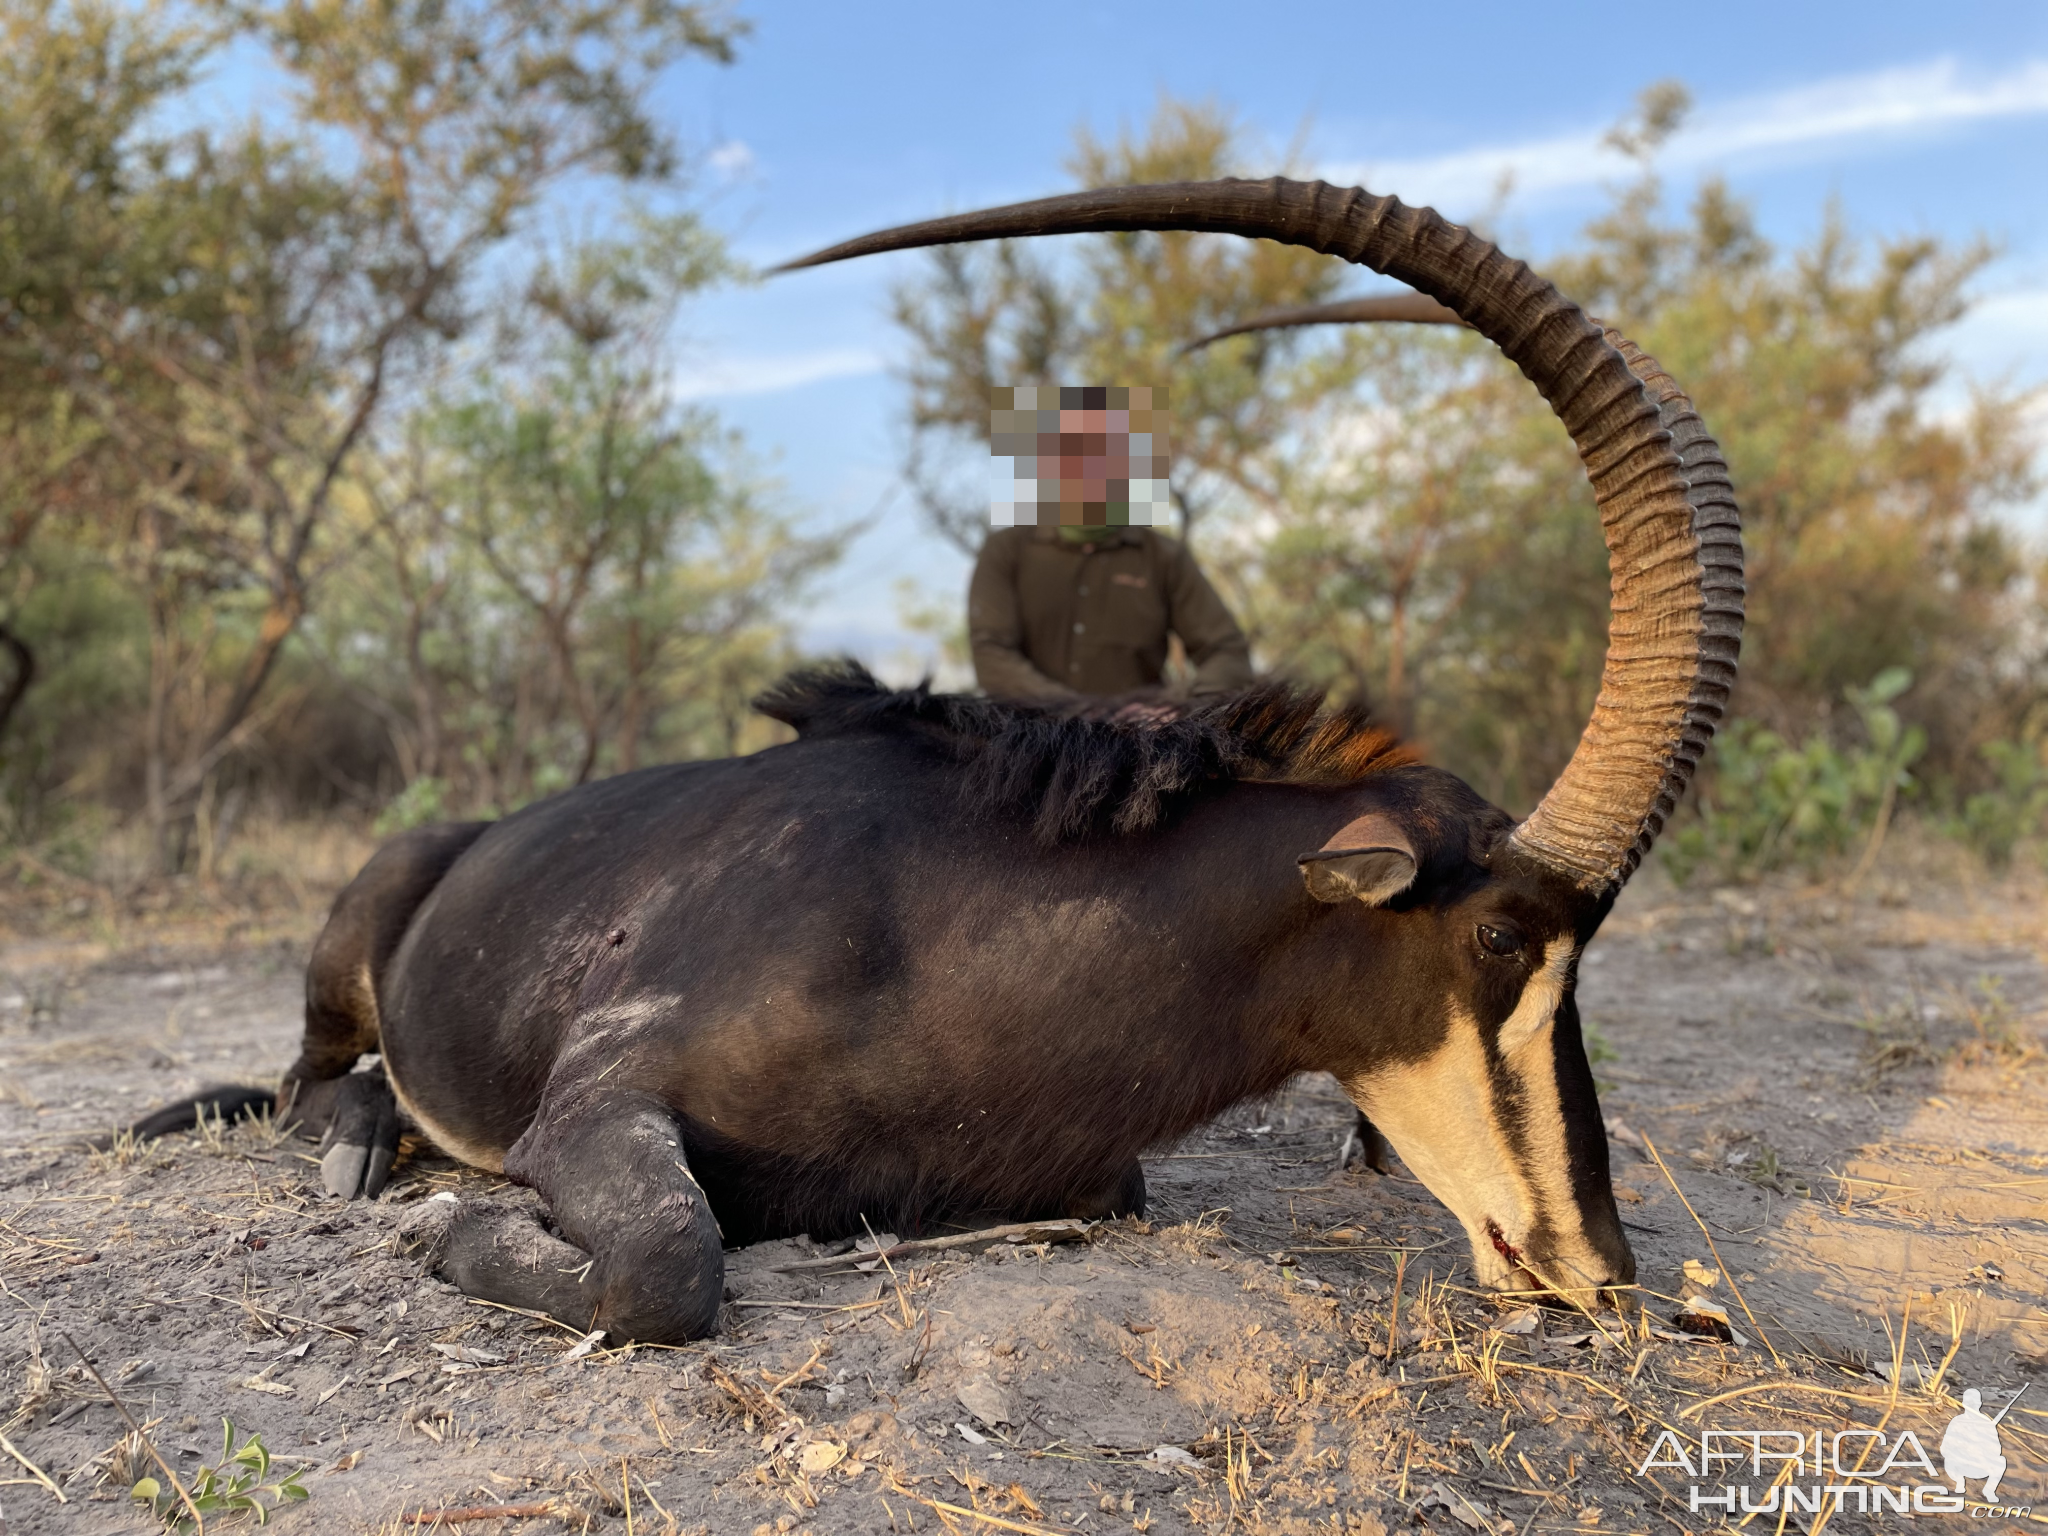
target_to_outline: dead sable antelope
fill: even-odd
[[[1681,393],[1647,356],[1593,323],[1528,267],[1432,212],[1364,193],[1275,179],[1093,191],[886,231],[793,264],[987,237],[1140,229],[1230,232],[1330,251],[1403,280],[1469,320],[1522,368],[1572,432],[1597,493],[1613,570],[1613,618],[1600,700],[1572,760],[1533,814],[1519,824],[1448,773],[1419,764],[1361,718],[1272,685],[1158,726],[1124,725],[879,686],[853,667],[796,674],[761,702],[800,739],[743,759],[652,768],[577,788],[494,823],[419,829],[384,847],[339,898],[309,965],[304,1051],[277,1095],[281,1111],[329,1142],[324,1176],[342,1194],[375,1192],[405,1120],[455,1156],[537,1190],[555,1226],[474,1202],[457,1207],[432,1262],[466,1292],[645,1341],[688,1340],[713,1328],[722,1294],[722,1245],[772,1237],[1142,1209],[1140,1154],[1304,1070],[1328,1070],[1467,1230],[1482,1281],[1593,1295],[1633,1279],[1574,1001],[1575,964],[1694,771],[1734,679],[1742,597],[1738,517],[1718,451]],[[145,1121],[145,1132],[190,1121],[191,1102]]]

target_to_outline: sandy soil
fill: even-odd
[[[1584,1012],[1615,1050],[1603,1099],[1647,1307],[1633,1320],[1524,1316],[1475,1295],[1456,1223],[1405,1173],[1331,1172],[1347,1109],[1328,1078],[1239,1110],[1148,1163],[1151,1221],[1099,1226],[1083,1240],[911,1258],[888,1270],[781,1273],[774,1266],[820,1255],[799,1241],[732,1253],[725,1330],[688,1350],[577,1350],[570,1330],[468,1301],[393,1250],[397,1226],[437,1192],[487,1193],[498,1181],[417,1150],[376,1204],[328,1200],[304,1145],[252,1126],[91,1157],[75,1141],[207,1081],[272,1081],[294,1051],[303,941],[106,955],[53,939],[0,950],[0,1502],[6,1533],[136,1531],[154,1524],[126,1493],[147,1460],[71,1346],[76,1340],[185,1482],[218,1457],[221,1417],[255,1433],[311,1495],[273,1518],[281,1532],[397,1532],[415,1512],[521,1506],[463,1529],[769,1532],[999,1531],[1604,1532],[1716,1529],[1718,1509],[1692,1510],[1684,1471],[1637,1472],[1664,1430],[1913,1428],[1932,1454],[1965,1386],[1997,1405],[2032,1384],[2002,1424],[2007,1510],[1918,1516],[1920,1528],[2038,1529],[2048,1517],[2048,930],[2037,891],[1955,892],[1915,905],[1851,904],[1824,890],[1679,895],[1643,879],[1602,934],[1583,969]],[[1689,1338],[1674,1327],[1687,1260],[1725,1273],[1712,1289],[1744,1343]],[[1848,1502],[1822,1525],[1847,1532],[1899,1526]],[[1802,1513],[1756,1517],[1750,1530],[1813,1529]]]

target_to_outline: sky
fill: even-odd
[[[1659,161],[1675,200],[1703,174],[1723,175],[1782,247],[1811,237],[1831,199],[1860,235],[1988,236],[2002,253],[1976,284],[1977,311],[1945,339],[1962,378],[2048,384],[2048,4],[1722,2],[1683,14],[1640,4],[1467,5],[1134,3],[1009,6],[742,0],[754,28],[731,67],[680,64],[662,82],[657,112],[702,159],[700,205],[744,259],[763,267],[872,228],[1071,189],[1063,164],[1079,124],[1101,135],[1142,128],[1162,93],[1222,104],[1260,141],[1326,179],[1435,206],[1454,219],[1489,211],[1504,246],[1535,262],[1567,245],[1630,171],[1600,140],[1650,82],[1674,77],[1693,93],[1694,113]],[[894,588],[907,578],[935,599],[964,598],[966,562],[923,526],[897,483],[904,401],[887,293],[924,258],[914,252],[788,275],[709,297],[688,313],[678,355],[677,389],[740,428],[788,507],[814,526],[866,525],[847,562],[806,607],[799,632],[807,649],[855,653],[897,675],[919,671],[930,644],[904,629]],[[1514,179],[1504,214],[1490,211],[1504,171]]]

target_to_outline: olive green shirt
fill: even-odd
[[[1056,526],[995,529],[986,537],[970,583],[968,625],[976,676],[984,691],[997,698],[1049,700],[1120,693],[1159,685],[1168,652],[1168,633],[1178,634],[1195,671],[1193,694],[1233,691],[1253,682],[1248,645],[1238,625],[1183,544],[1148,527],[1123,528],[1094,543],[1061,540]]]

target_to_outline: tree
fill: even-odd
[[[766,623],[842,546],[838,536],[804,537],[765,509],[712,418],[673,403],[666,382],[667,343],[679,304],[728,270],[721,246],[690,217],[641,218],[628,237],[581,243],[541,266],[505,327],[495,366],[411,418],[401,451],[385,456],[367,487],[373,573],[335,634],[380,657],[363,693],[390,728],[408,782],[443,781],[432,794],[477,806],[517,804],[546,789],[637,766],[645,753],[693,733],[665,716],[710,683],[715,694],[744,656],[767,662],[738,668],[752,691],[779,657]]]
[[[152,627],[148,801],[167,867],[183,861],[183,833],[207,776],[241,737],[333,551],[323,546],[350,468],[393,399],[473,326],[477,285],[551,190],[572,179],[672,185],[680,161],[644,105],[652,79],[685,52],[729,60],[739,27],[717,8],[658,0],[447,6],[435,0],[285,0],[209,7],[213,30],[185,44],[158,12],[140,13],[134,56],[171,59],[134,90],[154,103],[183,83],[211,47],[248,36],[269,46],[295,90],[291,128],[145,140],[137,112],[128,138],[99,145],[117,196],[102,257],[118,280],[21,321],[119,459],[122,483],[108,498],[103,533],[146,602]],[[54,50],[74,17],[100,15],[86,6],[37,13]]]

